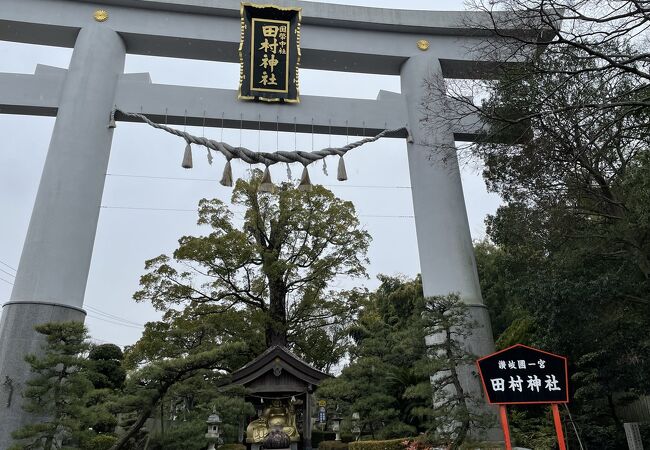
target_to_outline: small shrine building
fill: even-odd
[[[232,373],[232,384],[244,386],[247,390],[246,400],[253,404],[257,412],[256,417],[250,417],[243,420],[240,427],[240,442],[244,443],[249,450],[258,450],[262,448],[289,448],[293,450],[312,450],[311,440],[313,401],[313,390],[329,375],[314,368],[282,345],[274,345],[244,366]],[[288,436],[290,445],[282,445]]]

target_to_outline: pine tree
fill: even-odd
[[[460,382],[460,373],[475,362],[478,357],[470,352],[463,343],[476,325],[469,317],[467,308],[456,293],[450,295],[427,298],[422,315],[422,327],[426,334],[427,357],[419,360],[416,365],[420,374],[424,375],[431,374],[431,379],[406,389],[405,397],[416,399],[433,399],[433,407],[420,409],[420,415],[430,419],[430,427],[426,434],[431,442],[447,444],[449,449],[458,449],[467,440],[469,431],[485,428],[490,418],[480,413],[469,393],[465,391]]]
[[[50,323],[37,326],[36,331],[44,336],[46,341],[42,356],[31,354],[25,357],[34,375],[27,383],[27,387],[23,395],[25,399],[24,409],[33,415],[36,420],[14,432],[13,437],[18,441],[9,450],[28,450],[36,449],[49,450],[71,448],[66,446],[77,439],[81,431],[85,408],[84,397],[92,388],[92,384],[88,379],[84,370],[86,361],[83,355],[89,349],[87,331],[82,323],[71,322],[67,323]]]

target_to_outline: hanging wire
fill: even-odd
[[[349,144],[349,131],[348,120],[346,120],[346,145]]]
[[[263,399],[272,400],[278,400],[291,399],[292,397],[309,394],[306,392],[300,392],[298,393],[286,396],[263,396],[252,394],[246,394],[247,397],[259,398],[260,399],[265,400]],[[261,403],[263,404],[263,400]]]
[[[570,421],[572,425],[581,450],[585,450],[584,449],[579,433],[569,409],[567,404],[565,402],[564,405],[568,414]]]
[[[258,149],[257,147],[258,152],[261,151],[261,114],[258,114]]]
[[[279,152],[279,116],[276,115],[276,153]],[[286,166],[286,171],[288,180],[291,181],[292,179],[292,174],[290,165],[287,161]]]
[[[332,138],[332,130],[331,119],[329,119],[329,140],[328,147],[332,148],[331,136]]]
[[[211,165],[213,160],[212,154],[212,150],[208,147],[206,147],[207,151],[207,156],[208,164]],[[202,135],[205,139],[205,130],[206,116],[206,112],[204,109],[203,116],[202,131]]]
[[[225,114],[226,113],[222,112],[221,119],[221,135],[220,139],[223,143],[224,125],[224,118]]]

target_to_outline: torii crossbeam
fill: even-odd
[[[33,75],[0,74],[0,113],[57,116],[10,301],[4,305],[0,327],[0,380],[10,379],[18,391],[30,375],[23,355],[38,351],[41,342],[35,337],[34,325],[50,321],[84,320],[83,303],[113,133],[106,125],[112,108],[144,113],[154,121],[177,124],[217,126],[272,130],[308,132],[314,132],[373,136],[385,129],[407,127],[411,135],[407,148],[424,293],[427,297],[457,292],[470,307],[472,318],[479,324],[466,344],[475,354],[486,355],[494,350],[488,313],[482,302],[456,154],[438,155],[426,145],[420,121],[424,78],[433,75],[449,78],[487,78],[495,65],[472,52],[486,37],[489,16],[471,12],[409,11],[278,0],[280,6],[302,7],[301,68],[393,75],[401,76],[401,94],[381,92],[376,100],[302,96],[300,105],[268,104],[237,101],[237,91],[152,84],[148,74],[123,74],[125,53],[231,62],[239,62],[240,6],[238,0],[222,0],[217,5],[205,0],[104,0],[100,3],[83,0],[2,0],[0,10],[0,40],[75,48],[68,70],[39,66]],[[13,392],[13,402],[0,401],[0,449],[9,447],[11,432],[26,422],[19,391]],[[452,129],[440,130],[428,142],[453,147],[454,140],[472,140],[478,127],[471,116]],[[463,382],[468,391],[479,398],[482,389],[469,371]],[[98,21],[94,13],[100,7],[108,12],[108,21]],[[463,24],[483,22],[485,26],[468,27]]]

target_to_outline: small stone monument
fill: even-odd
[[[209,416],[206,422],[208,426],[207,432],[205,436],[208,442],[208,450],[216,450],[216,448],[220,443],[220,439],[219,432],[220,434],[219,425],[221,422],[220,416],[215,412]]]
[[[341,429],[340,425],[342,420],[338,414],[339,413],[335,413],[331,420],[332,422],[332,431],[336,433],[335,440],[336,441],[341,441]]]
[[[355,436],[355,441],[359,441],[361,433],[360,420],[360,414],[357,412],[353,412],[352,415],[352,432]]]

